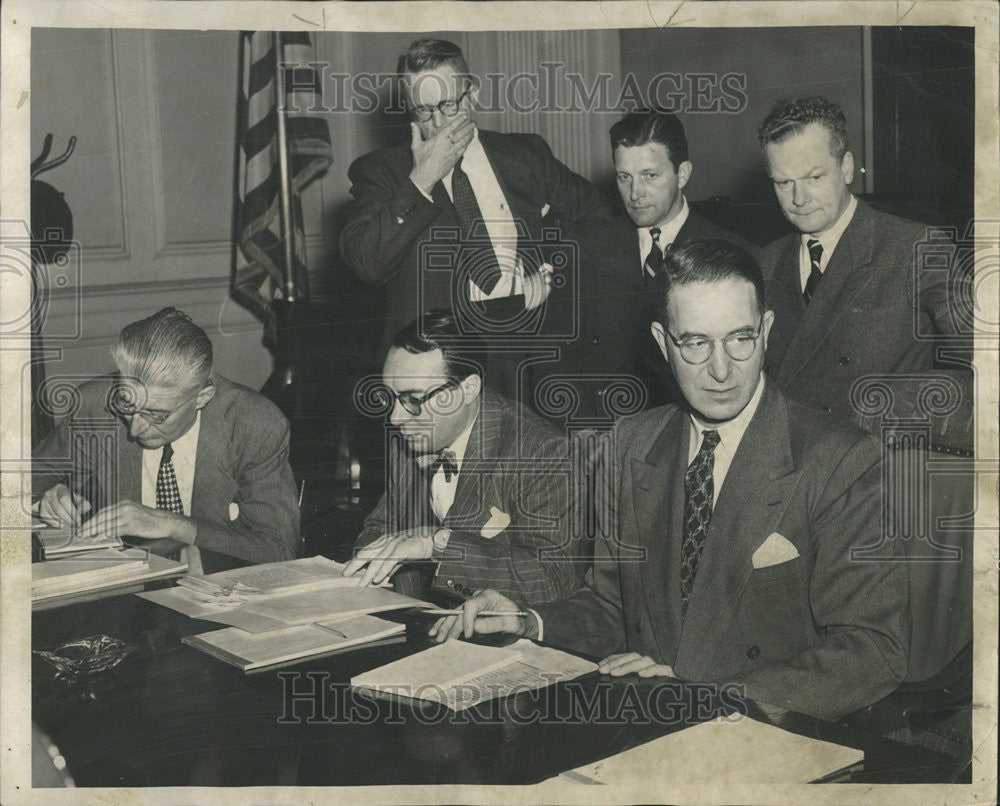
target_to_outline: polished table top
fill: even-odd
[[[610,678],[594,673],[567,683],[482,704],[457,715],[440,706],[378,698],[350,691],[351,676],[427,647],[426,619],[408,624],[407,637],[249,675],[180,642],[181,636],[221,628],[215,623],[193,620],[127,593],[34,614],[32,643],[37,650],[101,632],[129,642],[137,648],[117,668],[71,684],[56,678],[52,667],[36,656],[33,660],[33,719],[59,747],[78,786],[489,784],[530,784],[732,710],[733,697],[719,697],[713,688],[664,679]],[[937,753],[872,737],[843,726],[792,713],[763,713],[749,703],[750,714],[798,733],[865,749],[865,765],[838,779],[854,782],[935,782],[956,780],[965,765]]]

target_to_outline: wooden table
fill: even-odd
[[[45,649],[63,641],[103,633],[131,642],[137,649],[114,670],[73,684],[55,678],[52,667],[37,657],[33,660],[33,719],[59,747],[78,786],[281,785],[370,785],[470,783],[530,784],[728,711],[733,702],[721,702],[713,688],[669,680],[615,679],[594,674],[542,690],[486,703],[456,715],[439,706],[375,699],[350,691],[350,676],[427,647],[426,620],[410,624],[405,640],[357,649],[281,669],[248,675],[179,642],[182,635],[220,628],[214,623],[192,620],[129,594],[33,614],[33,647]],[[748,704],[751,714],[798,733],[865,749],[864,765],[839,778],[851,782],[934,782],[962,780],[966,765],[939,754],[873,737],[840,725],[793,713],[765,714]]]

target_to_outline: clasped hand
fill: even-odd
[[[359,582],[360,586],[379,584],[390,577],[404,562],[431,558],[433,550],[433,538],[436,527],[423,526],[384,535],[358,551],[353,559],[347,563],[342,572],[344,576],[352,576],[363,567],[368,565]]]
[[[144,506],[127,498],[100,510],[84,526],[80,526],[83,515],[92,509],[91,503],[81,495],[73,492],[64,484],[58,484],[44,493],[39,508],[39,517],[48,525],[64,528],[78,528],[73,540],[99,540],[109,537],[131,537],[153,539],[169,537],[178,540],[184,540],[183,534],[186,530],[179,527],[188,520],[183,515]]]

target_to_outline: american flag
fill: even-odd
[[[293,253],[292,278],[298,301],[308,299],[309,289],[300,193],[305,186],[333,163],[327,122],[314,111],[320,104],[320,85],[310,33],[251,31],[241,33],[241,83],[238,107],[237,237],[240,249],[232,277],[232,296],[266,320],[272,300],[284,298],[284,273],[285,257],[281,215],[281,175],[279,158],[277,62],[284,65],[286,138],[291,190]]]

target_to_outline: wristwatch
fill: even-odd
[[[441,527],[435,532],[432,539],[433,549],[436,552],[442,552],[446,549],[451,536],[451,529]]]

